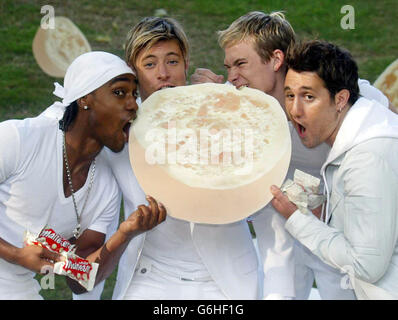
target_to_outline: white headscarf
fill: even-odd
[[[136,75],[133,71],[122,59],[115,55],[110,53],[99,51],[92,51],[81,55],[74,60],[68,68],[65,75],[63,88],[58,82],[54,82],[55,88],[53,94],[62,99],[62,101],[57,101],[47,108],[41,115],[53,118],[61,119],[67,106],[78,99],[94,91],[115,77],[122,74],[131,74]]]

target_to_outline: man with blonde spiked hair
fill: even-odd
[[[287,70],[285,62],[285,57],[288,48],[296,42],[296,38],[294,30],[282,12],[273,12],[269,14],[258,11],[253,11],[241,16],[226,29],[218,32],[218,41],[225,54],[224,64],[228,73],[228,81],[238,88],[246,86],[260,90],[275,97],[285,111],[284,83]],[[267,206],[252,216],[254,226],[256,231],[265,279],[264,283],[265,289],[273,283],[273,291],[282,293],[288,285],[283,282],[275,283],[273,279],[289,279],[294,272],[294,291],[292,295],[297,299],[308,299],[315,279],[321,299],[355,299],[355,293],[344,283],[345,275],[339,271],[325,264],[297,241],[293,240],[284,227],[285,223],[271,205]],[[292,141],[292,157],[287,176],[292,181],[296,168],[319,178],[320,174],[320,169],[330,149],[326,144],[322,144],[313,149],[309,149],[302,145],[298,134],[289,121]],[[381,102],[384,106],[388,107],[388,100],[380,91],[373,87],[365,80],[358,80],[361,95]],[[200,68],[191,77],[191,84],[207,82],[213,82],[220,83],[225,82],[223,76],[214,74],[211,70]],[[320,207],[312,213],[318,214]],[[268,243],[268,247],[262,244]]]
[[[283,97],[283,85],[286,69],[284,62],[285,54],[289,45],[295,42],[295,34],[293,29],[289,23],[285,18],[282,12],[274,12],[270,14],[266,14],[262,12],[255,11],[242,16],[236,20],[226,29],[218,32],[219,37],[218,39],[219,45],[225,50],[225,58],[224,65],[228,72],[228,81],[237,87],[248,86],[262,91],[275,97],[282,105]],[[191,83],[214,82],[224,82],[223,77],[215,75],[209,69],[197,69],[191,78]]]

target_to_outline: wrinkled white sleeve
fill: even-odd
[[[107,196],[109,196],[111,200],[110,200],[108,205],[105,210],[104,210],[98,214],[95,220],[89,225],[87,229],[88,229],[102,233],[106,235],[112,235],[116,231],[119,219],[120,208],[121,200],[120,194],[111,194]]]
[[[345,212],[335,212],[331,214],[343,215],[345,229],[341,230],[328,226],[311,215],[305,215],[297,210],[286,222],[285,227],[291,234],[325,262],[337,268],[353,271],[356,277],[367,282],[374,283],[383,276],[390,262],[397,239],[396,221],[397,217],[395,201],[398,177],[387,162],[372,153],[365,152],[356,154],[355,159],[345,159],[344,165],[346,169],[342,174],[344,193],[340,201],[344,201],[343,206],[339,205],[336,210],[340,208]]]
[[[143,204],[146,205],[148,204],[145,194],[137,180],[135,176],[130,163],[128,146],[126,145],[122,151],[118,153],[114,153],[108,149],[104,150],[104,155],[107,162],[111,169],[123,196],[124,210],[125,219],[138,208],[138,206]]]
[[[253,216],[253,225],[255,229],[260,258],[260,264],[264,272],[263,291],[263,297],[266,298],[277,294],[281,299],[286,298],[291,298],[295,296],[294,283],[294,259],[293,246],[294,240],[286,230],[284,226],[285,222],[284,218],[274,210],[272,206],[268,205]]]
[[[17,167],[17,163],[19,162],[20,150],[20,141],[18,132],[16,127],[12,123],[11,121],[6,121],[1,123],[0,124],[0,183],[1,183],[8,179],[15,171]]]

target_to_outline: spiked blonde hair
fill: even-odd
[[[254,47],[264,63],[268,62],[272,56],[273,51],[278,49],[286,54],[288,47],[295,43],[295,34],[293,28],[287,20],[282,12],[273,12],[268,14],[258,11],[254,11],[242,16],[236,20],[226,29],[218,32],[218,44],[224,49],[234,45],[242,41],[254,41]]]

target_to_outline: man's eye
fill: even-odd
[[[154,63],[150,62],[145,64],[144,65],[145,68],[150,68],[154,67]]]
[[[114,90],[113,93],[117,96],[122,97],[120,96],[124,96],[125,92],[123,90],[117,89],[118,90]]]
[[[288,99],[290,99],[294,98],[294,95],[290,93],[288,93],[284,96]]]
[[[315,97],[311,95],[307,94],[306,96],[305,94],[305,98],[310,101],[312,101]]]

